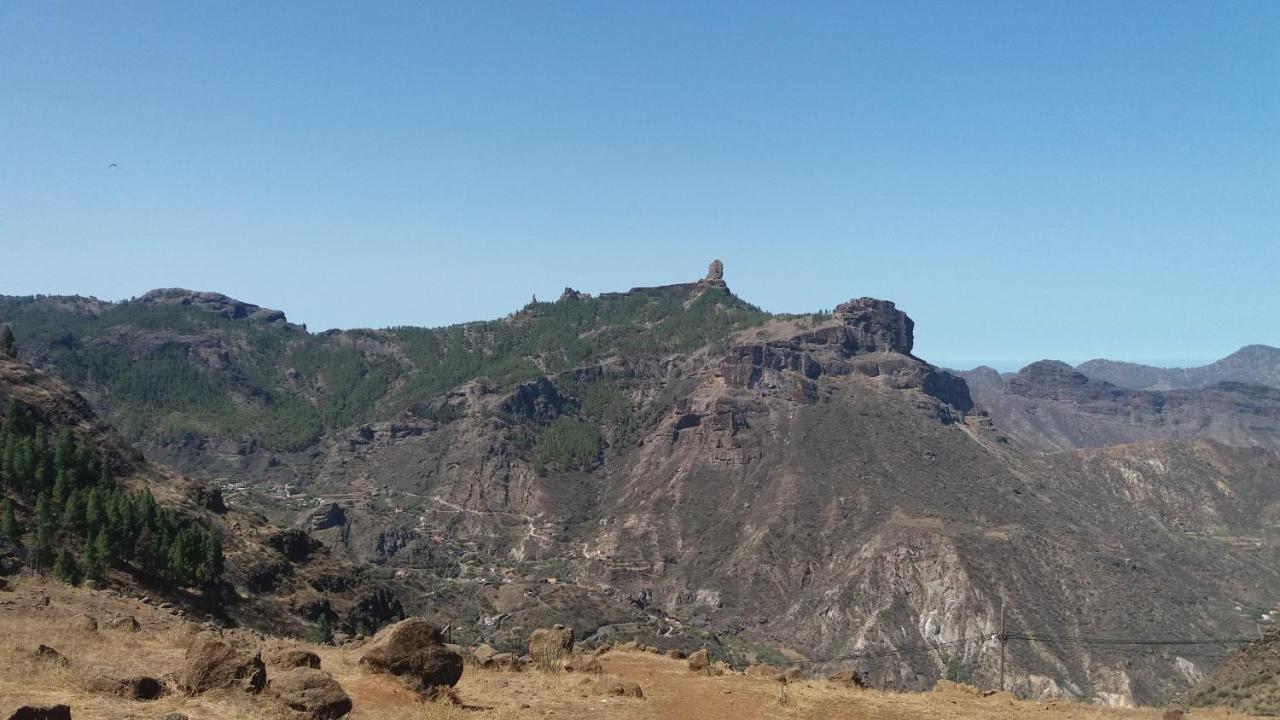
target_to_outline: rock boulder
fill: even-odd
[[[463,657],[446,646],[440,629],[421,618],[410,618],[381,629],[368,643],[359,663],[371,672],[395,675],[406,681],[416,690],[425,694],[431,694],[441,687],[453,687],[461,677],[463,670]]]
[[[346,715],[352,710],[352,701],[340,684],[327,673],[313,667],[299,666],[273,675],[269,685],[269,693],[287,707],[300,713],[305,717],[317,720],[332,720]]]

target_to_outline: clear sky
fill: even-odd
[[[107,3],[7,0],[0,4],[0,294],[79,293],[115,300],[167,285],[215,290],[279,310],[312,328],[440,324],[501,316],[537,296],[553,299],[566,284],[590,292],[691,280],[721,257],[731,289],[770,311],[814,311],[863,294],[893,299],[917,321],[917,354],[938,363],[1015,365],[1042,357],[1188,361],[1210,360],[1248,343],[1280,344],[1280,2],[692,2],[145,2]]]

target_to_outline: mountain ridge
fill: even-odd
[[[828,314],[770,315],[735,297],[711,271],[702,281],[591,296],[567,290],[557,302],[534,302],[504,319],[431,330],[412,328],[304,333],[178,303],[104,308],[96,320],[67,319],[59,310],[0,301],[0,319],[14,325],[20,354],[76,382],[105,413],[122,419],[148,456],[226,490],[228,503],[295,526],[348,562],[394,574],[407,612],[450,613],[466,638],[503,644],[539,623],[566,622],[593,636],[686,647],[707,643],[721,656],[739,661],[784,652],[818,658],[947,642],[950,652],[861,662],[858,669],[878,686],[920,689],[958,668],[989,685],[999,661],[989,639],[1002,603],[1017,627],[1058,635],[1158,634],[1170,626],[1212,638],[1239,631],[1253,622],[1241,608],[1269,607],[1280,594],[1277,545],[1268,524],[1280,498],[1273,483],[1280,461],[1264,447],[1230,447],[1197,434],[1042,455],[1020,448],[969,382],[914,356],[914,322],[890,301],[856,298]],[[1130,656],[1070,646],[1044,645],[1010,652],[1010,686],[1024,696],[1091,696],[1117,703],[1166,699],[1190,685],[1182,664],[1206,671],[1193,657]],[[1047,387],[1070,401],[1069,388],[1098,388],[1051,364],[1020,388],[1024,399]],[[1128,398],[1131,391],[1105,386],[1101,399]],[[305,432],[280,433],[296,420]]]

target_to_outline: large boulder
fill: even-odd
[[[134,700],[143,701],[155,700],[163,696],[166,692],[165,686],[159,679],[148,676],[137,676],[120,678],[109,675],[101,675],[87,680],[86,684],[89,691],[118,696]]]
[[[9,716],[7,720],[71,720],[71,714],[69,705],[60,704],[48,706],[23,706],[18,708]]]
[[[863,679],[861,675],[857,670],[849,669],[845,669],[833,673],[828,676],[828,680],[835,683],[843,684],[858,687],[865,687]]]
[[[260,653],[236,649],[220,639],[207,635],[198,636],[188,647],[184,660],[177,673],[178,687],[189,694],[197,694],[217,689],[230,688],[239,688],[252,693],[260,693],[266,684],[267,674]]]
[[[784,674],[782,670],[766,663],[760,664],[751,664],[745,670],[745,675],[754,678],[785,682]]]
[[[127,632],[139,632],[141,628],[140,624],[137,619],[131,616],[122,616],[111,619],[106,622],[106,627],[111,630]]]
[[[598,680],[595,689],[598,694],[625,697],[630,697],[639,699],[643,698],[643,692],[641,687],[638,683],[613,677],[605,677]]]
[[[367,644],[359,663],[371,672],[396,675],[422,693],[431,695],[441,688],[454,686],[461,677],[463,670],[463,657],[445,646],[441,630],[422,618],[410,618],[381,629]]]
[[[346,715],[352,710],[352,701],[340,684],[324,671],[311,667],[300,666],[273,675],[269,684],[269,693],[287,707],[300,713],[305,717],[317,720],[332,720]]]
[[[705,649],[701,649],[691,654],[690,654],[687,661],[689,670],[693,672],[702,672],[706,671],[710,664],[709,652]]]
[[[282,670],[287,670],[300,667],[319,669],[321,665],[321,659],[316,653],[298,648],[278,648],[267,651],[262,657],[268,666]]]
[[[482,668],[488,668],[492,663],[493,659],[497,653],[492,647],[486,644],[480,644],[471,650],[471,654],[472,658],[477,665]]]
[[[562,625],[556,625],[551,628],[541,628],[534,631],[529,638],[529,654],[534,664],[541,669],[550,669],[558,667],[562,659],[571,652],[574,644],[573,629]]]

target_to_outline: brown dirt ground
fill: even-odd
[[[238,641],[263,645],[292,644],[315,650],[322,658],[322,667],[333,675],[353,698],[352,720],[511,720],[529,718],[596,718],[600,720],[671,720],[838,719],[877,720],[986,718],[1099,719],[1161,718],[1161,709],[1114,710],[1062,701],[1017,701],[1004,694],[983,698],[962,688],[914,695],[843,688],[819,679],[786,684],[734,674],[715,677],[688,672],[686,663],[643,652],[612,652],[601,658],[607,674],[640,683],[644,699],[605,697],[592,691],[598,677],[566,673],[559,674],[490,672],[468,667],[455,692],[462,705],[423,702],[390,677],[362,673],[357,663],[359,652],[355,647],[323,647],[272,639],[260,641],[247,634],[235,634]],[[22,578],[11,592],[0,592],[0,719],[22,704],[69,703],[77,720],[157,719],[176,711],[198,720],[296,720],[296,715],[275,705],[266,697],[229,692],[190,697],[173,694],[152,702],[133,702],[89,692],[85,679],[99,672],[150,674],[169,681],[197,627],[168,612],[133,599],[64,586],[34,578]],[[31,658],[40,643],[56,648],[73,662],[69,668],[57,667]],[[70,631],[65,620],[82,611],[95,616],[104,626],[95,633]],[[131,614],[143,625],[140,633],[106,630],[105,620]],[[1222,710],[1196,711],[1186,717],[1245,718]]]

